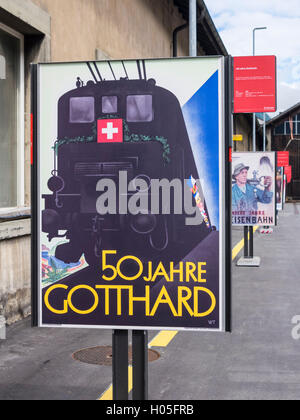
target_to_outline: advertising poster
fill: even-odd
[[[242,152],[240,153],[233,153],[232,162],[232,225],[250,226],[254,225],[265,226],[275,226],[275,152]]]
[[[284,193],[283,195],[284,189],[284,168],[280,166],[281,167],[277,167],[276,174],[276,210],[278,211],[282,211],[283,209],[283,199]]]
[[[230,218],[224,213],[229,202],[225,190],[225,180],[229,165],[225,161],[225,90],[224,57],[89,62],[81,63],[38,64],[34,68],[36,138],[34,148],[34,177],[36,181],[35,220],[36,235],[35,239],[37,272],[35,276],[38,326],[48,326],[135,329],[196,329],[224,331],[226,323],[226,269],[225,244]]]

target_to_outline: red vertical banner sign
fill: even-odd
[[[277,108],[276,85],[276,56],[249,56],[245,57],[234,57],[234,113],[256,113],[275,112]]]
[[[277,166],[282,167],[289,166],[289,152],[287,151],[279,151],[281,152],[277,152]]]
[[[292,178],[292,168],[289,164],[289,166],[284,166],[284,172],[286,176],[287,180],[287,183],[290,183]]]

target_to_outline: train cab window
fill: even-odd
[[[70,123],[90,123],[94,122],[95,118],[95,101],[94,97],[74,97],[70,99]]]
[[[102,97],[102,113],[105,114],[113,114],[118,112],[118,100],[117,96],[106,96]]]
[[[149,122],[153,121],[154,112],[153,111],[153,99],[152,95],[131,95],[127,97],[127,122]]]

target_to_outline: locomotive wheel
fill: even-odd
[[[77,247],[79,246],[77,246],[71,242],[65,244],[59,245],[56,249],[55,253],[55,257],[60,260],[67,264],[73,263],[77,263],[80,259],[82,254],[82,250]]]

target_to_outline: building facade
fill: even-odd
[[[0,261],[0,315],[3,314],[9,324],[29,315],[31,307],[31,212],[30,208],[31,196],[31,149],[30,145],[31,129],[30,63],[41,62],[82,61],[108,59],[170,57],[174,55],[185,56],[189,55],[188,34],[188,0],[6,0],[0,0],[0,106],[2,111],[0,117]],[[198,55],[228,55],[226,50],[203,1],[198,0]]]
[[[289,153],[290,164],[292,168],[292,180],[287,186],[287,198],[291,200],[300,200],[300,103],[297,103],[296,105],[281,113],[269,121],[267,123],[267,137],[272,146],[272,150],[277,151],[288,151]]]

